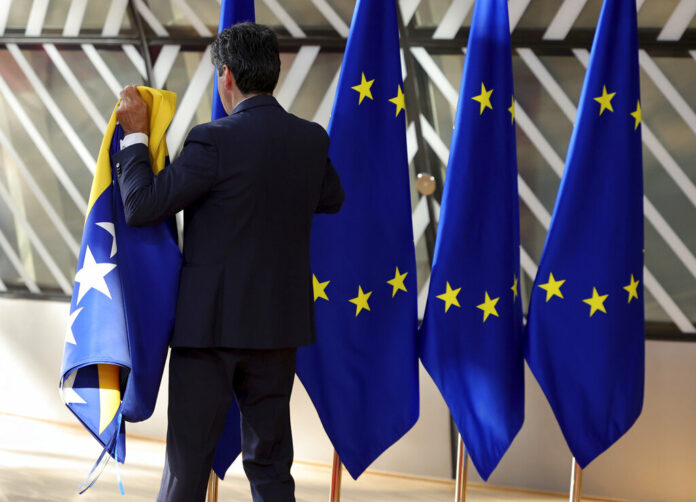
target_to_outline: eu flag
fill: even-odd
[[[642,410],[644,378],[644,305],[642,287],[643,253],[643,199],[636,5],[635,0],[605,0],[599,19],[560,187],[549,231],[532,293],[527,326],[526,358],[548,399],[571,451],[583,468],[610,446],[632,426]]]
[[[216,447],[213,465],[213,471],[223,480],[225,473],[241,451],[241,436],[240,413],[237,403],[233,401],[228,412],[223,433]],[[222,0],[220,11],[220,16],[218,33],[235,24],[242,22],[255,22],[254,0]],[[213,91],[212,114],[212,120],[220,119],[227,116],[218,93],[218,74],[215,70]]]
[[[515,112],[507,0],[477,0],[473,13],[446,176],[427,304],[421,330],[420,357],[446,401],[473,463],[484,480],[490,476],[521,427],[524,419],[524,387],[521,302],[518,288],[520,275],[518,198],[515,131]]]
[[[60,385],[65,404],[111,456],[123,463],[125,455],[124,421],[136,422],[147,419],[154,410],[174,321],[179,275],[182,259],[176,240],[176,231],[172,221],[145,228],[135,228],[126,224],[116,173],[112,173],[110,156],[119,151],[123,132],[113,113],[100,149],[85,222],[65,343]],[[149,152],[153,170],[157,173],[169,163],[164,134],[175,113],[176,95],[167,91],[138,87],[139,92],[147,103],[150,116]]]
[[[254,0],[222,0],[220,10],[220,15],[218,33],[235,24],[243,22],[255,22],[255,17]],[[220,99],[217,86],[218,82],[218,74],[215,70],[214,80],[212,108],[212,120],[214,120],[227,116]]]
[[[314,217],[311,250],[317,332],[317,344],[298,350],[298,374],[317,410],[326,432],[350,474],[356,478],[383,452],[411,428],[418,417],[418,371],[416,347],[417,308],[417,289],[406,144],[404,98],[402,86],[396,2],[380,0],[357,0],[330,122],[330,156],[338,172],[346,194],[344,206],[337,215]]]

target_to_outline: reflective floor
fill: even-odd
[[[153,501],[157,493],[164,453],[164,442],[133,438],[128,439],[127,462],[120,470],[127,497],[119,495],[113,462],[108,466],[99,481],[85,495],[79,496],[76,489],[90,469],[99,452],[93,439],[82,428],[48,423],[0,414],[0,502],[115,501]],[[343,479],[342,502],[409,502],[413,501],[444,502],[453,500],[454,483],[444,481],[427,481],[367,472],[356,482],[346,475]],[[297,502],[327,502],[330,477],[330,467],[300,462],[296,462],[292,470],[297,486]],[[567,497],[531,494],[471,486],[467,492],[467,501],[502,501],[551,502],[567,500]],[[251,501],[248,487],[240,462],[236,462],[220,486],[219,501]]]

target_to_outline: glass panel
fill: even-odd
[[[0,200],[0,233],[8,242],[15,254],[19,254],[17,244],[17,236],[14,227],[14,219],[4,203]],[[24,282],[19,273],[12,264],[9,259],[3,248],[0,248],[0,276],[8,288],[15,286],[21,289]]]
[[[104,79],[98,72],[83,50],[79,47],[70,47],[60,51],[62,57],[72,72],[85,90],[90,100],[98,110],[104,120],[108,120],[116,103],[117,98],[111,90],[105,83]],[[99,130],[99,135],[103,132]],[[115,72],[114,68],[111,72]],[[140,83],[140,79],[136,82]],[[116,77],[118,80],[118,73]]]
[[[70,0],[51,0],[49,3],[44,22],[43,30],[62,30],[64,26],[70,5]]]
[[[562,3],[557,0],[535,0],[530,2],[516,28],[517,29],[527,28],[528,29],[546,29],[553,19]]]
[[[352,18],[355,4],[354,0],[328,0],[328,2],[341,17],[347,25],[350,25]]]
[[[83,197],[87,197],[93,177],[66,136],[8,52],[0,48],[0,74]],[[4,98],[0,94],[0,130],[7,136],[52,207],[78,241],[85,215],[78,209]],[[662,91],[642,72],[642,105],[645,122],[674,161],[692,182],[696,184],[696,166],[693,161],[694,132],[671,105]],[[75,259],[27,183],[9,151],[0,147],[0,179],[10,192],[13,203],[22,211],[69,281],[74,275]],[[564,157],[573,125],[519,56],[514,56],[513,61],[517,102],[559,156]],[[691,253],[696,253],[696,208],[666,172],[660,160],[644,148],[645,193]],[[102,136],[86,109],[43,50],[24,48],[23,53],[92,156],[96,157]],[[659,232],[649,222],[646,226],[646,264],[679,307],[696,323],[696,290],[694,278]],[[553,210],[560,179],[521,128],[517,127],[518,168],[520,175],[549,213]],[[324,51],[318,55],[289,111],[312,120],[341,62],[342,54]],[[118,100],[80,46],[59,45],[62,56],[105,121]],[[418,63],[414,61],[412,78],[419,90],[420,109],[446,146],[451,142],[455,109]],[[58,285],[4,203],[0,201],[0,228],[41,288],[55,289]],[[693,110],[696,106],[696,74],[691,57],[666,57],[662,54],[653,60]],[[578,102],[586,69],[573,56],[540,56],[542,63],[574,104]],[[182,99],[201,60],[202,49],[180,52],[165,85]],[[541,256],[546,232],[524,201],[519,202],[523,248],[536,263]],[[99,54],[120,84],[142,83],[142,78],[120,46],[98,48]],[[311,0],[281,1],[290,16],[304,28],[334,30]],[[172,0],[149,0],[148,4],[161,23],[186,36],[193,33],[190,21]],[[529,3],[518,27],[545,30],[562,4],[556,0],[536,0]],[[638,15],[641,28],[663,28],[680,0],[646,0]],[[453,1],[449,0],[422,0],[415,14],[415,26],[435,28],[440,24]],[[464,59],[463,54],[430,55],[456,91],[459,87]],[[101,33],[111,2],[88,2],[81,34]],[[212,32],[218,25],[219,2],[215,0],[186,0]],[[71,0],[50,1],[45,22],[45,33],[62,29]],[[24,31],[33,2],[15,0],[9,13],[8,30]],[[596,24],[602,0],[588,0],[574,23],[574,28],[592,29]],[[209,81],[188,127],[209,120],[213,80]],[[416,247],[420,288],[428,275],[429,265],[426,240],[422,237]],[[23,281],[0,250],[0,276],[10,287]],[[262,0],[256,3],[257,21],[279,28],[281,22]],[[352,16],[355,0],[326,0],[348,25]],[[646,313],[648,320],[669,321],[667,315],[646,291]],[[280,87],[297,54],[282,53]],[[420,197],[413,182],[422,165],[411,164],[411,194],[414,208]],[[446,167],[424,141],[426,153],[445,176]],[[528,295],[532,279],[522,274],[522,293]],[[120,34],[133,33],[127,11]],[[415,110],[407,110],[408,121],[419,120]],[[462,25],[470,23],[471,11]],[[696,27],[696,19],[690,21],[690,28]],[[158,49],[151,49],[155,60]]]
[[[33,1],[14,1],[10,7],[7,20],[7,28],[11,30],[13,29],[22,31],[26,28]]]
[[[438,27],[451,3],[451,0],[431,0],[429,1],[422,1],[415,13],[414,20],[417,27],[431,28]]]
[[[638,14],[638,26],[642,28],[662,28],[669,19],[680,0],[645,0]]]
[[[151,10],[160,22],[167,27],[172,26],[183,26],[190,27],[191,24],[188,18],[172,0],[151,0],[148,2]],[[188,5],[195,9],[195,13],[204,23],[210,27],[211,31],[216,32],[219,22],[220,4],[215,0],[195,0],[195,2],[188,0]],[[257,2],[258,5],[263,2]]]
[[[298,116],[308,120],[312,120],[334,77],[342,61],[342,55],[335,53],[320,53],[317,57],[300,90],[292,106],[289,111]]]
[[[111,1],[88,1],[88,3],[82,25],[83,35],[85,30],[96,30],[97,32],[101,32],[111,5]],[[135,28],[131,26],[127,8],[124,14],[120,32],[122,35],[135,33]]]

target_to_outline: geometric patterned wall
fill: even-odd
[[[167,136],[170,151],[176,153],[191,126],[210,118],[213,67],[206,48],[217,28],[220,3],[216,0],[0,0],[0,294],[65,297],[71,294],[87,198],[103,130],[123,85],[145,83],[177,92],[178,110]],[[646,260],[645,280],[648,335],[696,340],[696,291],[696,4],[694,0],[638,0],[644,159]],[[522,236],[523,294],[527,296],[543,245],[557,191],[601,0],[509,0],[513,47]],[[440,188],[429,201],[413,190],[414,228],[417,244],[420,290],[425,293],[442,185],[444,179],[473,0],[399,0],[412,181],[420,171],[434,175]],[[276,97],[291,112],[327,126],[354,0],[256,0],[257,21],[274,27],[280,37],[282,68]]]

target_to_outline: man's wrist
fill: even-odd
[[[137,144],[143,144],[148,147],[149,139],[147,134],[140,132],[134,132],[126,135],[120,142],[120,149],[123,150],[128,147]]]

